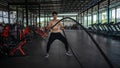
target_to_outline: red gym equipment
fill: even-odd
[[[28,33],[29,35],[29,27],[26,27],[25,30],[21,30],[20,33],[20,43],[19,41],[16,47],[15,47],[11,50],[10,51],[10,55],[15,55],[13,54],[17,51],[20,51],[21,55],[26,55],[22,48],[26,43],[26,41],[25,37]]]
[[[16,46],[9,50],[9,55],[12,56],[14,55],[16,51],[18,51],[22,54],[20,55],[26,55],[22,48],[26,43],[26,35],[29,34],[29,27],[27,27],[23,30],[20,30],[20,37],[19,35],[20,39],[17,43],[16,41],[16,45],[15,43]],[[1,35],[3,38],[3,40],[7,38],[9,35],[9,26],[5,26]],[[6,45],[4,42],[2,45]]]
[[[42,28],[40,28],[35,31],[37,34],[43,38],[48,37],[48,34],[42,30],[44,29]]]

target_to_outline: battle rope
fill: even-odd
[[[99,45],[95,40],[91,34],[87,31],[87,29],[78,22],[75,20],[69,17],[66,17],[60,20],[54,25],[49,29],[52,29],[61,21],[65,19],[71,19],[72,20],[80,26],[89,36],[93,42],[96,46],[98,50],[99,50],[101,54],[104,58],[110,67],[110,68],[114,68],[112,63],[105,54],[102,50]],[[81,66],[83,68],[83,67],[78,59],[74,53],[72,49],[71,51],[72,51],[74,56],[77,60]],[[66,36],[65,32],[63,30],[63,32],[65,35]],[[70,49],[71,49],[71,48],[70,47]]]

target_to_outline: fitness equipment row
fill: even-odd
[[[114,36],[120,36],[120,22],[116,23],[112,22],[108,23],[104,23],[102,24],[100,23],[91,25],[91,27],[89,29],[90,32],[101,34],[105,35]]]
[[[2,56],[3,55],[7,55],[11,56],[15,55],[15,54],[18,50],[21,54],[22,55],[26,55],[22,48],[27,42],[28,41],[29,41],[31,37],[30,36],[30,30],[28,26],[26,28],[22,28],[22,25],[14,24],[15,25],[7,24],[4,26],[0,26],[3,27],[3,28],[0,34],[0,55]]]

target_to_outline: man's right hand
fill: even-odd
[[[47,27],[44,28],[47,30],[49,30],[51,28],[47,26]]]

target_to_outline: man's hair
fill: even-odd
[[[53,10],[52,15],[56,14],[57,15],[58,14],[55,10],[54,12]]]

